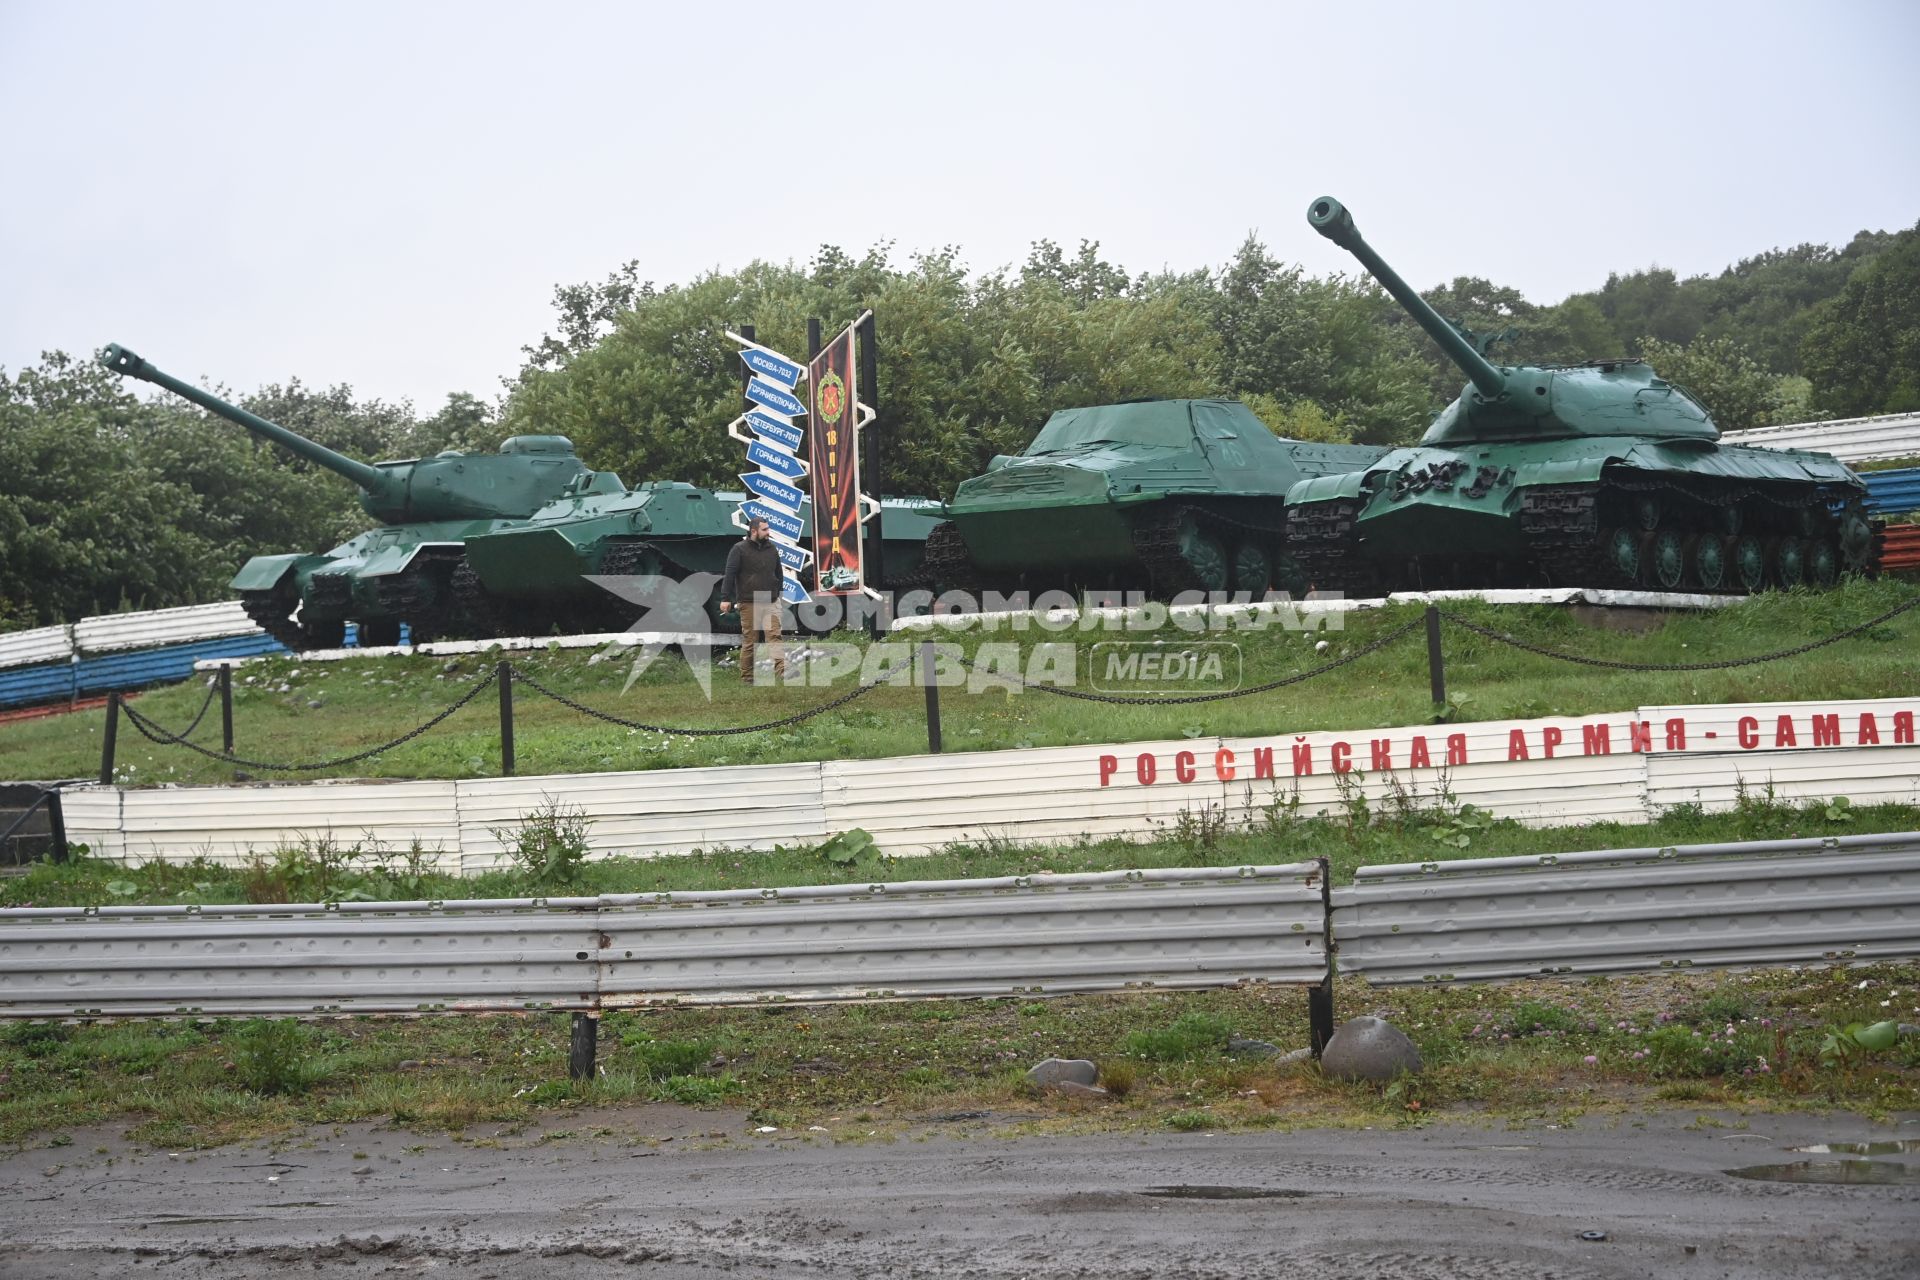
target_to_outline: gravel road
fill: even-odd
[[[832,1145],[781,1134],[735,1136],[721,1149],[700,1149],[713,1115],[609,1113],[613,1137],[500,1136],[497,1147],[361,1126],[316,1131],[309,1139],[191,1153],[135,1152],[107,1135],[75,1133],[73,1146],[18,1151],[0,1162],[0,1275],[15,1280],[76,1276],[256,1277],[290,1265],[306,1276],[441,1274],[465,1278],[700,1277],[1098,1278],[1501,1280],[1524,1277],[1908,1277],[1920,1274],[1920,1185],[1799,1185],[1729,1177],[1728,1168],[1840,1157],[1794,1153],[1810,1143],[1920,1138],[1920,1118],[1882,1126],[1855,1117],[1749,1116],[1746,1129],[1693,1124],[1691,1115],[1586,1119],[1576,1129],[1439,1123],[1415,1130],[906,1140]],[[1920,1153],[1885,1160],[1911,1170]]]

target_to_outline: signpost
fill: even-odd
[[[879,504],[860,492],[859,430],[877,417],[873,409],[859,401],[859,333],[871,334],[871,311],[858,318],[805,365],[754,341],[751,331],[726,335],[740,345],[747,376],[744,394],[748,407],[727,429],[730,436],[744,444],[751,470],[739,473],[747,495],[733,519],[742,526],[754,519],[767,519],[783,568],[783,599],[802,604],[814,594],[876,594],[867,583],[864,523],[878,512]],[[812,491],[812,538],[803,546],[802,483]],[[801,584],[809,565],[813,566],[813,592]]]

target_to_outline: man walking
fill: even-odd
[[[782,566],[765,519],[753,519],[745,538],[730,549],[721,589],[720,609],[724,614],[738,604],[741,617],[740,671],[743,683],[753,684],[756,641],[763,630],[776,677],[784,676],[785,668],[781,639],[781,604]]]

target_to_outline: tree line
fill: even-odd
[[[767,346],[804,355],[806,319],[819,316],[830,334],[868,308],[877,312],[887,491],[945,497],[997,453],[1018,453],[1055,408],[1136,398],[1226,395],[1243,399],[1281,436],[1328,441],[1411,442],[1464,381],[1399,307],[1363,275],[1311,276],[1250,237],[1221,268],[1132,275],[1085,241],[1074,252],[1042,240],[1020,268],[973,275],[952,247],[896,258],[889,244],[857,256],[826,246],[806,265],[761,263],[658,286],[631,261],[599,281],[556,287],[554,329],[524,349],[525,362],[492,400],[457,392],[435,413],[293,381],[226,398],[359,459],[419,456],[450,448],[490,450],[511,433],[569,435],[589,464],[634,481],[666,478],[733,487],[740,453],[720,428],[739,410],[740,365],[724,330],[751,323]],[[236,566],[254,552],[326,548],[369,526],[348,484],[168,395],[142,396],[89,359],[56,352],[0,382],[0,629],[45,625],[95,613],[221,600]],[[1662,267],[1609,276],[1603,286],[1546,306],[1483,278],[1459,277],[1424,294],[1441,314],[1482,336],[1501,334],[1490,354],[1500,364],[1549,364],[1636,355],[1704,400],[1723,430],[1920,409],[1920,226],[1897,232],[1862,232],[1841,248],[1810,244],[1758,254],[1714,274],[1682,279]]]

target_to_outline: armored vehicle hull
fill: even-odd
[[[985,474],[962,482],[927,546],[927,574],[940,587],[1035,591],[1054,588],[1146,590],[1163,597],[1189,590],[1252,592],[1305,589],[1305,577],[1285,554],[1283,494],[1301,479],[1363,467],[1381,456],[1383,449],[1280,440],[1247,407],[1229,400],[1163,400],[1077,408],[1056,412],[1023,455],[996,458]]]
[[[1555,585],[1746,593],[1770,586],[1830,586],[1846,573],[1873,570],[1876,536],[1865,509],[1865,484],[1828,454],[1723,445],[1705,408],[1642,362],[1623,359],[1560,367],[1496,367],[1458,330],[1443,320],[1368,247],[1340,202],[1323,197],[1308,210],[1311,225],[1352,252],[1468,375],[1469,383],[1415,447],[1396,450],[1349,474],[1304,479],[1288,492],[1288,549],[1315,586],[1355,594],[1406,587]]]

